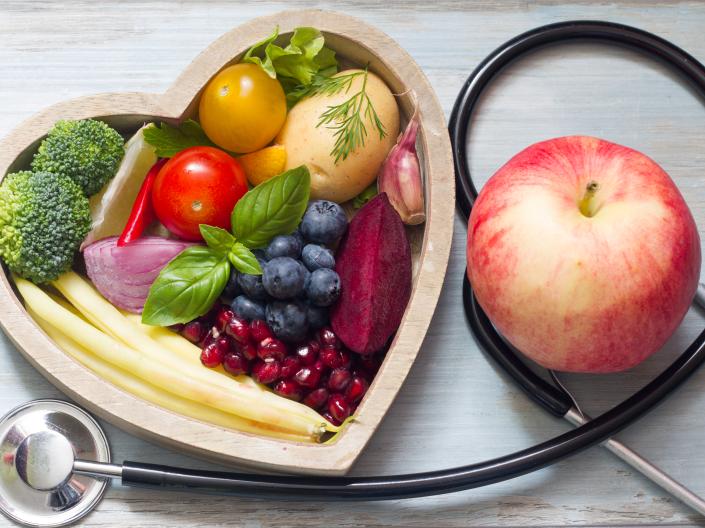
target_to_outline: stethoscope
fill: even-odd
[[[195,470],[131,462],[111,464],[108,442],[99,424],[83,410],[72,404],[56,400],[35,400],[12,410],[0,420],[0,510],[16,522],[34,526],[60,526],[76,521],[99,503],[110,479],[119,478],[125,486],[144,486],[282,500],[372,501],[417,497],[448,493],[489,485],[535,471],[607,439],[607,447],[670,492],[700,512],[705,514],[705,502],[632,451],[610,437],[649,411],[689,377],[705,359],[705,329],[673,363],[651,382],[628,399],[592,420],[582,414],[570,395],[560,383],[552,384],[529,368],[497,332],[474,298],[470,284],[465,277],[463,285],[463,302],[468,323],[481,347],[538,403],[549,412],[579,427],[529,448],[494,459],[455,468],[413,474],[367,477],[312,477],[265,475]],[[515,37],[491,53],[467,79],[454,106],[449,126],[455,161],[458,206],[466,218],[477,195],[468,167],[466,148],[469,121],[481,93],[504,66],[521,55],[546,44],[585,39],[625,45],[663,61],[690,81],[697,92],[705,98],[705,67],[687,53],[665,40],[641,30],[613,23],[589,21],[576,21],[543,26]],[[701,286],[695,301],[705,309],[705,292]]]

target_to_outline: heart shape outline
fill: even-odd
[[[270,470],[307,474],[344,474],[350,469],[389,409],[408,374],[428,328],[442,288],[449,256],[453,227],[455,187],[452,154],[443,111],[429,82],[415,61],[389,36],[359,19],[337,12],[317,10],[283,11],[254,19],[224,34],[198,55],[163,94],[130,92],[98,94],[61,102],[43,110],[21,123],[0,142],[0,174],[4,175],[28,164],[29,154],[58,119],[102,118],[120,130],[136,129],[139,122],[157,119],[175,123],[194,113],[201,90],[212,76],[225,66],[236,61],[249,47],[279,25],[282,34],[290,33],[296,26],[314,26],[324,32],[327,44],[344,57],[358,64],[369,63],[371,70],[380,75],[398,97],[402,113],[408,117],[413,111],[409,88],[413,88],[419,108],[420,159],[425,177],[427,220],[423,230],[420,253],[415,263],[413,291],[403,319],[384,362],[357,412],[357,419],[330,444],[306,444],[284,441],[228,430],[191,419],[152,405],[116,388],[67,356],[34,322],[25,310],[7,276],[0,273],[0,325],[27,360],[60,390],[101,418],[133,434],[211,460],[248,465]]]

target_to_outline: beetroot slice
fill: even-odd
[[[382,349],[399,326],[411,294],[411,276],[412,272],[411,251],[404,227],[399,215],[391,205],[385,193],[381,193],[366,204],[353,218],[336,255],[336,270],[341,280],[341,296],[331,311],[331,324],[335,333],[350,350],[362,354],[370,354]]]

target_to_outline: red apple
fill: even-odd
[[[691,213],[673,181],[652,159],[632,149],[592,137],[572,136],[540,142],[521,151],[491,177],[479,195],[469,219],[467,252],[468,276],[478,300],[492,322],[513,346],[544,367],[563,371],[602,373],[619,371],[633,367],[658,350],[678,327],[692,300],[698,283],[701,259],[699,235]]]

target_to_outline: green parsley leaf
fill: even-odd
[[[215,144],[208,138],[198,122],[190,119],[185,121],[177,127],[172,126],[166,123],[161,123],[161,127],[154,124],[143,129],[143,135],[146,142],[155,147],[157,156],[165,158],[173,157],[176,154],[184,149],[196,146],[215,146]]]

